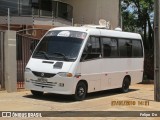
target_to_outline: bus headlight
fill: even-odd
[[[26,78],[25,80],[26,82],[30,82],[30,79]]]
[[[73,77],[73,74],[71,73],[63,72],[59,72],[58,75],[62,77]]]

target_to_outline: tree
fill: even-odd
[[[145,59],[144,74],[148,76],[146,77],[152,79],[154,78],[154,58],[153,54],[154,50],[154,35],[153,26],[154,8],[154,0],[122,0],[121,4],[123,23],[123,30],[125,31],[134,32],[138,32],[142,35],[145,51]]]
[[[122,0],[122,9],[123,25],[123,29],[126,31],[134,32],[138,32],[142,35],[144,42],[145,49],[149,50],[153,50],[153,44],[154,46],[153,39],[154,41],[153,34],[153,18],[154,4],[154,0]]]

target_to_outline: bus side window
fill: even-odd
[[[106,58],[110,58],[115,57],[113,58],[118,57],[117,42],[117,40],[112,38],[110,38],[102,37],[101,40],[102,40],[103,50],[103,57]]]
[[[101,50],[101,46],[99,37],[89,37],[88,41],[87,42],[84,50],[81,58],[81,61],[89,60],[94,59],[100,58],[102,55]]]
[[[119,39],[119,51],[120,57],[125,58],[131,58],[132,56],[132,44],[131,40],[123,39]]]
[[[139,57],[139,58],[143,57],[143,51],[142,44],[140,40],[134,40],[133,42],[132,40],[133,46],[133,57]]]

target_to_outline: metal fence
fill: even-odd
[[[4,75],[5,77],[4,72],[4,31],[0,31],[0,90],[1,90],[5,88],[4,79]]]
[[[40,39],[47,31],[48,30],[42,29],[30,29],[26,30],[18,31],[16,35],[16,39],[17,53],[17,88],[19,89],[24,88],[24,73],[25,67],[31,55],[30,49],[31,45],[31,42],[33,46],[31,47],[35,47],[38,43]]]

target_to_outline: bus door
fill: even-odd
[[[92,92],[100,90],[101,86],[101,71],[100,73],[101,65],[101,60],[102,54],[101,49],[101,45],[99,37],[89,37],[88,42],[87,40],[86,46],[83,52],[81,59],[81,64],[80,62],[81,68],[81,74],[83,78],[83,79],[87,80],[88,84],[88,92]]]
[[[101,67],[102,76],[101,81],[101,88],[102,90],[114,88],[112,87],[116,86],[117,82],[118,82],[117,79],[117,74],[119,73],[116,73],[119,64],[117,60],[118,56],[118,46],[117,48],[118,44],[117,39],[113,38],[105,37],[101,37],[101,41],[103,54],[103,58],[101,62],[102,62]]]

